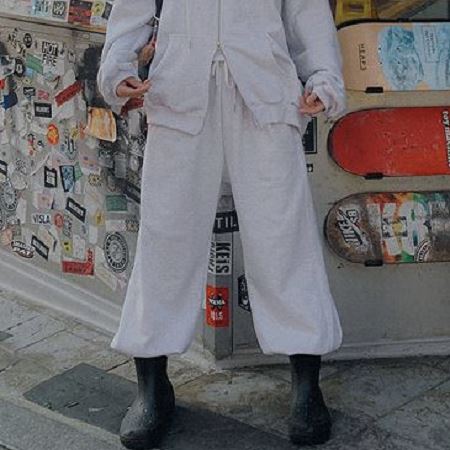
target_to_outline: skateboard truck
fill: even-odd
[[[365,92],[368,94],[380,94],[384,93],[384,88],[380,86],[375,86],[371,87],[367,87]]]

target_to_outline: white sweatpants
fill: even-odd
[[[297,354],[325,354],[339,347],[342,337],[338,315],[329,289],[307,175],[301,135],[297,128],[281,123],[260,127],[255,124],[252,114],[243,102],[224,61],[214,61],[212,70],[207,118],[201,133],[195,136],[164,127],[150,126],[143,166],[141,205],[141,223],[133,271],[130,279],[119,328],[111,344],[112,348],[134,357],[151,357],[185,352],[193,339],[205,291],[209,252],[224,163],[229,174],[239,220],[247,283],[257,337],[264,353]]]

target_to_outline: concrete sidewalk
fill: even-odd
[[[27,303],[4,291],[0,296],[0,450],[113,450],[122,448],[117,435],[120,420],[134,396],[135,380],[133,362],[109,349],[110,337],[61,314]],[[449,450],[450,443],[450,357],[425,357],[405,359],[324,363],[322,386],[335,421],[333,440],[320,448],[324,450],[379,449]],[[248,450],[293,449],[287,439],[286,419],[289,409],[289,372],[286,366],[219,371],[205,365],[199,367],[189,356],[170,359],[170,374],[175,385],[179,408],[172,432],[162,448],[169,450]]]

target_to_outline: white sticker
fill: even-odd
[[[80,260],[84,260],[85,259],[86,249],[86,241],[78,235],[74,233],[73,238],[73,257]]]

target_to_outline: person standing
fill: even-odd
[[[302,148],[302,138],[311,117],[324,111],[331,119],[343,113],[345,104],[341,57],[332,15],[327,0],[164,0],[155,54],[146,81],[138,80],[138,53],[148,44],[155,0],[116,0],[110,17],[98,80],[101,93],[116,113],[131,98],[143,96],[149,128],[142,172],[141,219],[134,266],[130,279],[119,328],[111,344],[112,348],[134,357],[138,378],[138,396],[122,422],[121,441],[127,448],[146,448],[157,445],[166,432],[175,407],[173,388],[167,375],[167,355],[185,353],[193,338],[206,282],[209,249],[223,169],[228,171],[239,219],[246,274],[256,333],[263,353],[289,355],[292,371],[292,410],[289,429],[292,442],[303,445],[324,443],[330,438],[331,420],[319,386],[321,356],[338,348],[343,337],[337,311],[329,288]]]

